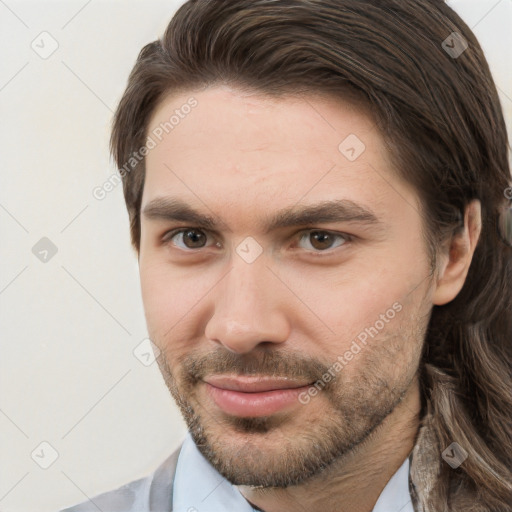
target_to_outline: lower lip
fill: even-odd
[[[207,391],[218,407],[228,414],[245,417],[250,417],[267,416],[282,410],[294,404],[299,404],[298,396],[310,387],[309,385],[298,388],[281,389],[261,392],[244,392],[222,389],[205,383]]]

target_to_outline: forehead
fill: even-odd
[[[350,133],[364,140],[374,129],[374,123],[363,109],[352,104],[326,95],[287,96],[276,98],[258,93],[247,93],[225,86],[218,86],[211,89],[169,96],[157,106],[148,124],[148,135],[163,128],[162,141],[147,159],[152,160],[151,156],[158,158],[163,145],[182,151],[198,150],[198,145],[212,156],[216,155],[215,148],[221,151],[229,147],[229,154],[258,151],[258,159],[265,158],[264,149],[279,155],[288,153],[303,154],[313,151],[339,156],[338,144]]]
[[[227,206],[263,204],[269,206],[274,201],[291,204],[302,199],[339,199],[343,196],[351,200],[373,203],[401,196],[397,188],[403,188],[402,194],[415,194],[405,183],[401,183],[393,171],[382,139],[372,119],[365,111],[351,103],[325,95],[293,96],[276,98],[260,94],[250,94],[224,86],[170,96],[160,103],[153,114],[148,125],[147,135],[154,139],[155,146],[146,156],[146,178],[142,207],[156,197],[181,195],[200,206],[199,197],[214,205],[217,199]]]

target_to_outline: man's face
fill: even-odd
[[[234,484],[283,486],[299,484],[359,445],[417,384],[416,375],[431,307],[430,263],[423,239],[418,194],[393,173],[382,138],[368,116],[343,101],[316,96],[273,100],[266,96],[243,94],[225,86],[167,98],[152,115],[148,135],[179,111],[180,118],[150,152],[146,158],[146,177],[141,209],[140,277],[149,336],[162,352],[158,361],[167,386],[181,409],[196,444],[215,467]],[[282,212],[298,213],[327,201],[333,202],[329,211],[311,210],[309,218],[283,217]],[[215,222],[212,226],[183,215],[177,201]],[[193,109],[183,107],[192,95],[198,103]]]

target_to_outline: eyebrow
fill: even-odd
[[[328,200],[312,205],[297,205],[280,210],[266,220],[265,226],[266,234],[277,229],[311,224],[341,222],[355,222],[370,226],[378,226],[382,224],[373,211],[350,200],[343,199]],[[143,216],[149,220],[181,221],[190,223],[213,231],[222,227],[229,232],[233,231],[223,221],[212,216],[199,212],[182,200],[174,197],[160,197],[152,200],[145,206],[142,212]]]

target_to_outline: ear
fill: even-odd
[[[441,259],[442,263],[438,271],[437,281],[432,297],[433,304],[438,305],[443,305],[451,301],[455,298],[462,288],[466,279],[473,256],[481,231],[481,205],[479,200],[473,200],[466,208],[464,218],[464,226],[462,230],[454,234],[444,247],[444,252]]]

